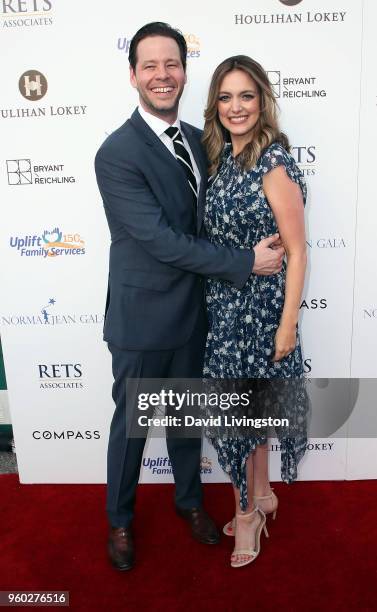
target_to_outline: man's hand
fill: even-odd
[[[254,248],[255,257],[254,264],[252,271],[254,274],[261,275],[269,275],[278,273],[281,269],[284,255],[285,255],[285,251],[281,244],[279,234],[275,234],[260,241]]]

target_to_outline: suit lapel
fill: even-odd
[[[165,158],[176,170],[177,174],[177,180],[186,181],[182,184],[186,185],[187,181],[185,173],[180,164],[165,145],[156,134],[148,125],[141,116],[136,108],[130,119],[130,122],[142,137],[144,141],[148,146],[155,147],[157,156]],[[187,184],[188,193],[191,193],[189,185]]]
[[[197,225],[197,232],[199,233],[203,219],[205,198],[207,183],[207,161],[200,141],[188,123],[181,122],[182,130],[189,144],[199,170],[201,177],[200,189],[198,196]],[[159,155],[165,157],[169,162],[173,162],[178,172],[187,184],[187,189],[190,190],[185,173],[178,161],[174,157],[160,139],[144,120],[136,108],[131,117],[130,122],[143,138],[145,142],[148,146],[155,147]]]

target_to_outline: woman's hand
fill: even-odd
[[[279,361],[291,353],[295,349],[296,345],[296,326],[294,325],[281,324],[278,328],[275,337],[275,354],[273,358],[273,362]]]

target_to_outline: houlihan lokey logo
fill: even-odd
[[[66,105],[62,104],[56,105],[41,106],[36,104],[28,104],[23,107],[16,107],[0,108],[0,119],[8,120],[9,119],[25,119],[51,117],[81,117],[87,115],[87,105],[72,104]],[[46,95],[49,88],[46,77],[39,70],[28,70],[22,74],[18,81],[18,88],[23,98],[29,102],[35,102],[40,101]],[[3,85],[7,85],[6,81]]]
[[[321,11],[310,11],[302,12],[287,11],[279,13],[238,13],[233,15],[234,25],[238,26],[243,25],[264,25],[271,24],[279,26],[289,24],[294,24],[311,23],[315,24],[326,23],[344,23],[347,13],[346,11],[331,11],[327,12]],[[288,7],[292,7],[300,3],[302,0],[292,1],[294,0],[286,1],[280,0],[280,3]]]
[[[302,0],[279,0],[281,3],[287,6],[294,6],[302,2]]]
[[[45,76],[40,72],[36,70],[28,70],[22,74],[19,80],[19,88],[21,95],[25,98],[30,101],[37,101],[44,97],[47,92],[48,86],[47,80]]]
[[[44,258],[71,255],[85,255],[85,242],[78,233],[72,234],[65,234],[57,227],[51,230],[46,230],[40,235],[10,236],[10,247],[16,249],[20,256],[29,257],[40,257]]]

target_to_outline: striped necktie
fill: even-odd
[[[192,192],[194,208],[196,213],[198,194],[198,188],[190,156],[184,144],[180,129],[171,126],[164,132],[172,139],[175,153],[177,160],[184,169],[188,182]]]

